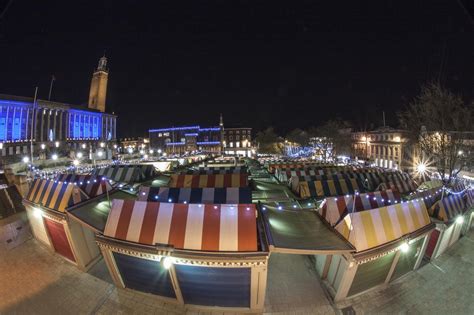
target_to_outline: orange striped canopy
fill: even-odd
[[[178,249],[183,249],[205,251],[257,251],[256,207],[252,204],[223,204],[219,205],[205,204],[185,204],[152,202],[114,199],[112,205],[104,231],[105,236],[146,245],[164,244],[173,246]]]

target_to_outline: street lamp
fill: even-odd
[[[60,144],[59,141],[56,141],[55,143],[55,147],[58,148]]]
[[[79,159],[83,157],[83,153],[82,152],[78,152],[76,155],[78,159],[79,157]]]
[[[42,150],[44,150],[46,146],[43,142],[40,146]]]
[[[102,151],[98,151],[97,154],[99,157],[102,157],[103,153]]]
[[[80,162],[78,162],[80,161],[76,159],[73,161],[73,165],[76,166],[78,166]]]
[[[52,157],[53,160],[57,160],[58,159],[58,155],[57,154],[53,154]]]
[[[22,160],[23,162],[23,163],[27,164],[29,161],[29,157],[28,156],[24,156]]]
[[[86,149],[86,143],[83,143],[82,146],[83,149]]]

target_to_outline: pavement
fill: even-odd
[[[196,314],[203,315],[212,313],[208,312],[186,310],[183,306],[165,302],[154,296],[116,287],[112,283],[102,260],[88,273],[81,272],[73,265],[47,249],[31,236],[24,214],[19,214],[16,219],[0,223],[0,314]],[[472,231],[468,236],[464,237],[433,263],[429,263],[417,271],[409,274],[386,287],[366,293],[342,303],[335,305],[329,300],[317,277],[307,256],[279,254],[270,255],[267,291],[265,305],[265,314],[325,314],[344,313],[340,310],[350,307],[358,314],[474,314],[474,305],[472,297],[474,290],[474,235]],[[223,314],[221,311],[211,314]]]

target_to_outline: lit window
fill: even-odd
[[[232,149],[233,146],[233,142],[230,142],[229,144]]]
[[[236,146],[237,148],[240,147],[240,142],[236,142]]]

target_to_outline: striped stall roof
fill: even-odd
[[[470,188],[466,190],[466,207],[469,209],[473,207],[474,207],[474,188]]]
[[[438,187],[433,188],[421,191],[417,191],[410,195],[409,198],[411,200],[421,198],[424,202],[427,209],[429,209],[441,198],[442,192],[442,188]]]
[[[155,169],[152,165],[148,165],[114,165],[99,169],[95,170],[94,174],[97,175],[104,176],[116,182],[138,182],[150,179],[156,175]]]
[[[434,204],[429,210],[431,216],[445,222],[449,222],[455,219],[458,215],[462,215],[466,208],[465,202],[463,198],[462,194],[452,194],[445,197]]]
[[[357,252],[377,247],[384,244],[398,239],[404,236],[414,232],[430,224],[430,221],[427,210],[423,202],[419,201],[410,201],[384,207],[358,212],[348,214],[334,227],[338,232],[355,247]]]
[[[26,199],[32,203],[61,212],[65,212],[67,209],[90,198],[79,187],[71,183],[66,183],[62,181],[43,179],[35,179],[32,184],[28,193]]]
[[[228,174],[248,174],[248,172],[246,168],[220,168],[208,167],[206,168],[192,169],[184,171],[179,172],[179,174],[193,175],[197,175]]]
[[[318,209],[319,214],[332,226],[334,226],[349,213],[358,212],[378,208],[395,204],[401,202],[401,197],[399,192],[390,190],[380,191],[359,194],[357,195],[348,195],[335,198],[333,197],[325,198],[320,209]]]
[[[109,181],[105,177],[101,177],[96,175],[87,175],[65,174],[61,174],[57,176],[56,180],[68,183],[72,182],[80,188],[91,198],[104,194],[108,191],[110,191],[113,189]]]
[[[178,188],[216,188],[239,187],[248,187],[248,174],[227,174],[205,175],[172,175],[170,180],[169,187]]]
[[[112,208],[109,214],[105,228],[104,235],[109,237],[146,245],[164,244],[173,246],[178,249],[183,249],[205,251],[257,251],[256,207],[252,204],[233,204],[211,205],[166,203],[113,199]]]
[[[190,203],[221,204],[247,204],[252,203],[252,193],[250,187],[209,188],[180,188],[158,187],[149,187],[141,186],[138,195],[138,200],[143,201],[173,202],[177,203],[181,203],[185,202]]]
[[[355,178],[349,178],[351,179],[329,180],[320,180],[299,182],[295,192],[298,193],[301,198],[311,198],[309,197],[319,198],[335,196],[340,196],[348,194],[354,194],[356,190],[359,192],[365,192],[365,189],[360,180]]]

